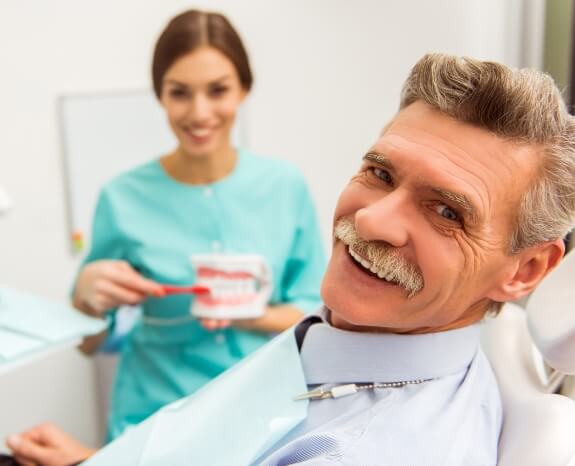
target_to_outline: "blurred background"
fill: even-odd
[[[570,102],[572,0],[353,0],[217,0],[193,2],[177,0],[102,0],[95,2],[74,0],[1,0],[0,13],[0,183],[13,202],[12,210],[0,219],[0,284],[65,302],[82,256],[71,247],[64,153],[58,102],[65,95],[149,90],[152,45],[169,18],[187,8],[201,8],[223,12],[238,29],[247,46],[255,75],[255,85],[242,120],[244,141],[255,152],[293,161],[305,174],[316,203],[326,244],[330,241],[332,211],[341,188],[359,166],[361,157],[396,111],[401,85],[412,65],[426,52],[437,51],[498,61],[514,67],[536,67],[552,74]],[[103,407],[108,381],[92,362],[71,349],[0,376],[0,438],[45,420],[55,421],[91,445],[100,444],[104,424]]]

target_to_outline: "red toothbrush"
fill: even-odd
[[[180,286],[172,285],[161,285],[161,288],[165,295],[176,294],[209,294],[211,290],[207,287],[202,285]]]

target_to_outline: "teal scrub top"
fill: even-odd
[[[204,253],[256,253],[265,257],[273,275],[273,289],[270,304],[291,304],[309,313],[320,305],[319,287],[326,260],[313,202],[302,174],[291,164],[239,150],[237,162],[233,172],[222,180],[206,185],[190,185],[177,182],[164,171],[158,159],[118,176],[105,186],[98,200],[92,234],[92,247],[83,264],[102,259],[124,259],[144,276],[161,283],[172,284],[192,284],[195,278],[189,255]],[[213,331],[206,330],[190,314],[191,296],[175,295],[162,298],[148,298],[142,305],[142,314],[123,346],[113,389],[108,436],[112,440],[130,426],[139,423],[163,406],[193,392],[268,341],[271,335],[231,328]]]

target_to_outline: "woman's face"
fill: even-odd
[[[205,45],[177,59],[163,76],[160,101],[166,112],[171,127],[179,143],[179,149],[187,157],[208,157],[230,148],[231,131],[238,107],[247,93],[241,85],[237,71],[232,62],[218,50]]]

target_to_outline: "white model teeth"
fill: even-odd
[[[377,267],[359,255],[350,248],[348,246],[348,250],[353,259],[374,274],[378,276],[378,278],[382,279],[386,281],[391,282],[393,278],[391,274],[386,274],[382,271],[377,269]]]

